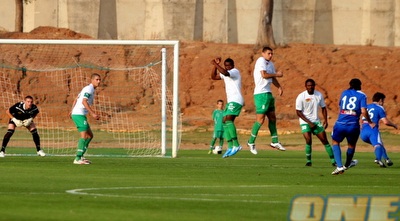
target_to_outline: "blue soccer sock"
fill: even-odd
[[[341,150],[339,145],[333,145],[332,148],[334,155],[335,160],[337,165],[337,167],[342,167],[343,165],[342,163]]]
[[[388,155],[387,154],[386,149],[383,145],[382,147],[382,156],[385,160],[389,159]]]
[[[345,166],[348,167],[351,163],[352,162],[355,151],[355,148],[348,148],[346,154],[346,161]]]
[[[381,145],[377,145],[375,148],[374,152],[376,157],[376,160],[381,160],[383,155],[383,147]]]

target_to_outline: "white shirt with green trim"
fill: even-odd
[[[89,112],[87,110],[82,103],[83,99],[87,99],[89,105],[92,105],[94,100],[95,92],[94,86],[91,83],[83,88],[79,94],[75,105],[72,110],[72,115],[85,115]]]
[[[225,84],[225,89],[227,97],[227,102],[235,102],[240,104],[243,105],[244,101],[243,97],[241,93],[241,76],[239,70],[235,68],[228,70],[230,76],[226,76],[221,73],[220,74],[221,79],[223,79]]]
[[[310,120],[312,122],[316,122],[320,120],[318,115],[318,111],[319,107],[323,108],[327,106],[326,105],[323,97],[321,93],[320,92],[315,90],[313,95],[308,94],[308,92],[304,91],[297,96],[296,101],[296,110],[302,111],[302,112],[306,118]],[[300,125],[301,124],[308,124],[303,119],[299,118]]]
[[[268,74],[275,74],[276,72],[273,62],[269,61],[268,61],[263,57],[259,57],[256,62],[255,65],[253,74],[255,86],[254,90],[254,94],[260,94],[264,93],[271,92],[271,88],[272,78],[270,78],[266,79],[262,77],[261,72],[261,71],[265,70]]]

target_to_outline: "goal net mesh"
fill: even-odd
[[[41,140],[41,146],[47,154],[58,155],[68,155],[76,153],[79,134],[69,115],[74,100],[83,87],[90,83],[90,77],[93,72],[101,75],[102,81],[96,92],[93,108],[100,116],[100,120],[95,120],[88,115],[89,124],[94,133],[94,137],[88,149],[88,154],[98,155],[149,156],[171,156],[173,100],[173,47],[169,45],[155,45],[59,44],[4,44],[0,43],[0,89],[2,93],[0,97],[1,119],[3,123],[0,130],[5,133],[7,129],[8,116],[4,112],[14,104],[21,101],[28,95],[32,96],[40,111],[34,121],[37,126]],[[17,128],[7,147],[7,153],[12,153],[14,147],[32,147],[31,153],[35,153],[33,140],[27,128]],[[166,71],[165,84],[166,88],[165,99],[165,117],[162,116],[162,70]],[[165,124],[166,149],[162,150],[162,124],[164,118]],[[166,52],[165,68],[162,67],[162,47]],[[180,141],[180,132],[177,137]]]

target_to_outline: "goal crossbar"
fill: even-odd
[[[179,107],[179,45],[179,40],[100,40],[84,39],[76,40],[34,39],[0,39],[0,45],[5,44],[15,44],[46,45],[140,45],[144,46],[148,45],[171,46],[173,47],[173,81],[172,124],[172,144],[171,146],[172,154],[171,154],[173,158],[177,157],[178,147],[179,149],[178,120],[180,118]],[[162,125],[162,130],[165,130],[166,110],[166,103],[165,99],[162,99],[162,117],[161,121]],[[166,76],[165,64],[162,64],[162,96],[166,96],[166,90],[165,86]],[[162,138],[162,154],[165,155],[166,145],[165,131],[163,131]],[[162,50],[162,56],[166,56],[165,51],[165,47]],[[165,57],[162,62],[165,62]]]

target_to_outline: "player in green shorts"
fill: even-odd
[[[223,126],[224,108],[223,110],[224,101],[222,100],[218,100],[217,103],[217,108],[213,111],[212,116],[212,118],[214,122],[214,128],[213,137],[210,143],[210,148],[208,154],[212,154],[213,150],[217,151],[218,154],[222,153],[222,149],[224,141],[223,134],[224,133]],[[219,146],[215,147],[214,146],[218,138],[219,140]]]
[[[296,99],[296,112],[299,118],[300,125],[303,136],[306,142],[305,148],[306,158],[306,166],[312,166],[312,135],[316,135],[323,144],[333,166],[335,166],[335,162],[332,148],[327,139],[327,136],[325,130],[328,126],[327,111],[326,106],[323,95],[319,91],[315,90],[315,81],[312,79],[306,79],[305,84],[306,90],[299,94]],[[319,116],[319,106],[322,110],[323,122],[320,121]]]
[[[91,77],[91,83],[83,88],[73,103],[72,110],[70,114],[72,119],[76,126],[80,134],[80,138],[78,142],[77,154],[72,164],[90,164],[91,162],[83,157],[88,148],[89,144],[93,138],[93,133],[87,120],[86,114],[87,116],[88,112],[94,119],[98,120],[101,117],[95,113],[91,106],[94,102],[95,90],[99,85],[101,81],[101,78],[99,74],[94,73]]]
[[[264,122],[266,116],[268,119],[268,126],[271,136],[271,141],[270,146],[279,150],[284,151],[285,149],[279,141],[278,136],[276,123],[275,104],[275,100],[271,92],[271,84],[278,88],[279,93],[280,97],[283,93],[283,89],[280,84],[276,78],[284,76],[280,71],[276,72],[273,62],[271,61],[273,56],[273,50],[268,47],[264,47],[262,51],[262,56],[257,59],[254,69],[253,74],[254,81],[255,85],[254,92],[254,100],[256,111],[256,120],[252,128],[250,137],[247,143],[251,153],[256,154],[258,153],[255,146],[255,141],[257,137],[259,129],[260,129]]]
[[[223,123],[224,133],[224,137],[228,144],[227,150],[222,157],[224,158],[232,156],[242,149],[242,148],[238,141],[236,127],[234,123],[235,118],[239,115],[243,105],[244,101],[243,97],[241,93],[241,76],[239,70],[234,67],[234,62],[231,58],[227,58],[224,62],[224,67],[220,66],[221,58],[219,57],[212,60],[211,63],[213,67],[211,74],[211,78],[214,80],[224,80],[225,85],[225,89],[227,97],[227,104],[224,113]]]

